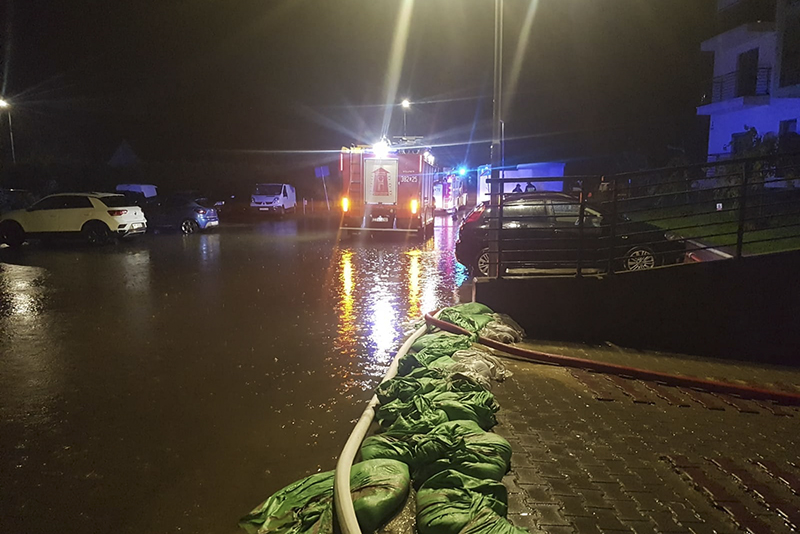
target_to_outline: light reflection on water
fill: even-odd
[[[424,242],[384,235],[371,239],[364,237],[341,241],[334,251],[333,263],[337,268],[333,290],[337,301],[338,333],[335,345],[342,354],[355,359],[355,365],[348,368],[348,389],[355,387],[366,390],[374,385],[374,380],[383,376],[407,328],[407,323],[420,319],[423,314],[456,303],[458,299],[457,291],[468,279],[465,269],[456,262],[453,251],[457,228],[449,218],[438,218],[433,237]]]
[[[43,320],[45,293],[43,287],[47,274],[46,270],[36,267],[12,265],[1,265],[0,270],[0,355],[0,367],[4,370],[0,375],[0,387],[3,391],[3,401],[0,405],[0,414],[3,418],[12,419],[21,412],[38,412],[37,421],[49,419],[51,401],[61,388],[59,372],[59,348],[52,343],[51,330]],[[20,344],[31,344],[34,349],[27,352],[17,350]],[[27,377],[26,381],[14,380],[19,376]]]
[[[404,336],[405,321],[419,319],[422,313],[456,302],[455,288],[466,279],[453,256],[454,227],[449,219],[442,219],[428,242],[382,238],[339,241],[334,225],[269,220],[191,236],[169,233],[101,249],[76,246],[28,247],[20,253],[0,249],[0,451],[14,470],[0,470],[0,532],[45,531],[48,520],[32,509],[24,513],[25,529],[4,529],[4,511],[21,509],[24,502],[42,502],[59,520],[63,533],[85,532],[84,514],[106,532],[119,516],[119,501],[140,511],[129,531],[145,532],[206,531],[222,532],[260,498],[313,470],[332,468],[343,442]],[[81,498],[80,513],[63,495]],[[200,511],[188,517],[184,512],[189,501]]]

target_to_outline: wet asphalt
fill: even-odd
[[[160,234],[97,249],[70,243],[25,246],[20,252],[0,247],[0,532],[237,533],[237,520],[274,491],[310,473],[333,469],[337,455],[404,336],[404,324],[423,313],[455,302],[468,291],[466,270],[456,263],[452,251],[457,229],[447,217],[438,219],[433,238],[424,243],[402,237],[339,239],[335,222],[297,218],[220,226],[219,230],[198,235]]]

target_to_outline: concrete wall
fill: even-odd
[[[530,338],[593,342],[609,341],[623,346],[661,350],[742,360],[800,365],[800,255],[800,250],[766,256],[694,264],[645,272],[624,273],[602,278],[544,278],[480,280],[475,285],[475,299],[502,313],[508,313],[524,327]]]

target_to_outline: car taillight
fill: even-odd
[[[481,204],[476,207],[465,219],[462,224],[466,224],[471,223],[478,221],[485,210],[485,205]]]
[[[128,210],[121,209],[123,210],[108,210],[108,214],[113,217],[120,216],[124,215],[128,213]]]
[[[203,215],[207,213],[207,210],[198,208],[198,209],[193,210],[197,213]]]
[[[342,211],[346,213],[347,212],[349,211],[349,200],[347,197],[343,197],[342,200]]]

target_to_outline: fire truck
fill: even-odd
[[[342,218],[341,229],[343,233],[354,234],[360,232],[391,232],[416,234],[424,239],[432,234],[434,219],[434,206],[433,185],[437,170],[434,157],[429,148],[413,143],[390,145],[385,140],[373,146],[343,147],[340,154],[340,169],[342,176]]]

